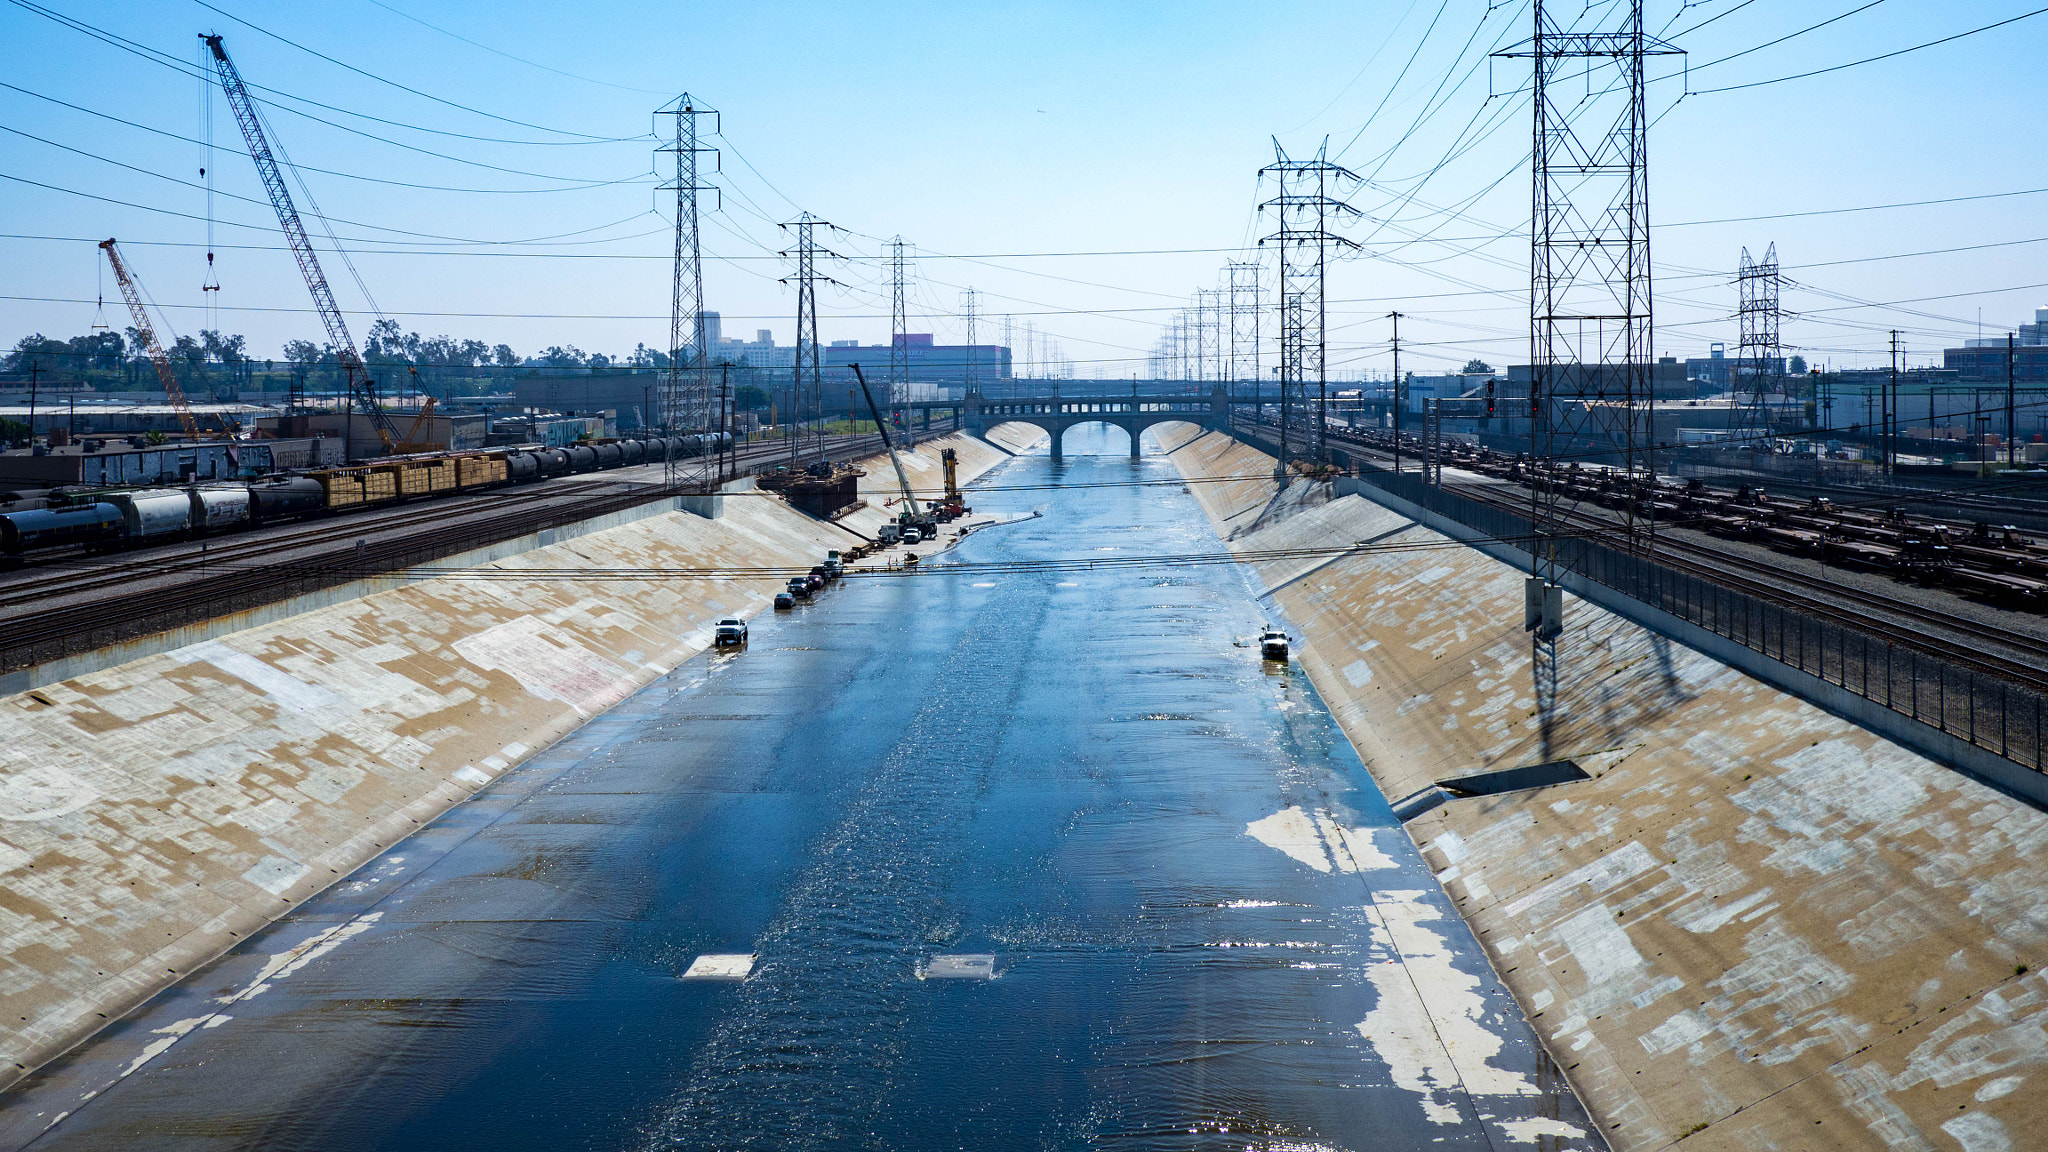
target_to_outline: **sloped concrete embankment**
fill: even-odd
[[[730,495],[716,520],[673,510],[511,556],[484,558],[491,577],[447,576],[411,582],[0,699],[0,941],[0,1085],[14,1081],[483,787],[512,766],[709,645],[711,620],[763,609],[779,583],[771,577],[603,578],[593,570],[742,570],[807,565],[856,538],[761,494]],[[918,476],[940,477],[939,449],[957,449],[964,481],[1005,458],[991,447],[958,435],[923,445],[905,463]]]
[[[1957,1149],[1980,1152],[2043,1147],[2048,1105],[2048,816],[1844,720],[1585,602],[1572,601],[1554,661],[1522,631],[1522,573],[1358,496],[1299,481],[1281,495],[1270,478],[1273,459],[1222,435],[1161,437],[1220,532],[1240,552],[1303,639],[1297,654],[1387,797],[1398,801],[1444,779],[1570,757],[1594,778],[1530,792],[1448,801],[1406,825],[1613,1144],[1620,1149]],[[1252,552],[1365,544],[1341,556],[1255,561]]]

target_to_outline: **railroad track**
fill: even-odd
[[[177,555],[153,559],[120,553],[86,571],[67,570],[68,577],[0,590],[0,670],[11,670],[205,619],[211,619],[314,590],[427,563],[452,554],[632,508],[668,494],[662,485],[638,485],[623,491],[593,494],[588,489],[630,483],[590,472],[577,488],[495,489],[476,493],[473,502],[457,495],[392,508],[390,514],[368,519],[347,516],[308,523],[298,533],[254,539],[221,537],[209,542],[205,557],[189,544]],[[796,463],[866,454],[882,445],[878,434],[837,437],[803,447]],[[791,449],[782,441],[743,447],[722,479],[731,479],[789,459]],[[84,595],[124,587],[134,588],[125,594]],[[270,563],[248,563],[265,556],[282,557]]]
[[[1667,536],[1658,541],[1658,563],[1733,590],[1859,631],[1890,644],[1919,651],[1948,662],[2048,693],[2048,644],[1920,604],[1809,576],[1784,567],[1771,567],[1736,554]],[[1613,522],[1582,512],[1567,513],[1567,520],[1595,540],[1626,551],[1627,537]],[[2026,654],[2027,659],[2012,659],[1974,649],[1942,646],[1926,633],[1929,626]],[[1517,515],[1527,511],[1521,503],[1500,500],[1497,485],[1446,485],[1444,490]],[[1880,613],[1922,621],[1920,628],[1898,622]],[[1787,584],[1813,590],[1815,594],[1787,589]]]

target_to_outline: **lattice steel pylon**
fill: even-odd
[[[783,279],[784,284],[794,280],[797,286],[796,333],[791,382],[791,458],[793,466],[800,452],[801,424],[807,418],[819,422],[819,446],[822,451],[822,385],[821,354],[818,333],[816,287],[818,281],[833,282],[830,277],[821,276],[816,269],[817,257],[837,255],[815,243],[815,228],[832,226],[805,210],[794,220],[781,225],[784,229],[795,228],[797,239],[796,249],[780,253],[783,257],[796,256],[795,275]]]
[[[1761,261],[1753,261],[1747,248],[1741,251],[1738,273],[1738,310],[1739,342],[1731,390],[1747,396],[1738,424],[1737,441],[1752,449],[1768,438],[1771,431],[1767,396],[1781,385],[1782,362],[1780,291],[1783,277],[1773,242]]]
[[[890,263],[892,283],[892,339],[891,344],[888,405],[892,407],[906,403],[909,398],[909,364],[906,299],[908,267],[905,240],[899,235],[891,241]]]
[[[1291,160],[1275,139],[1276,162],[1261,169],[1260,176],[1275,175],[1279,194],[1259,207],[1277,209],[1279,231],[1260,240],[1261,246],[1276,241],[1279,253],[1280,371],[1281,438],[1276,474],[1285,479],[1294,404],[1307,400],[1306,388],[1315,387],[1315,453],[1318,460],[1325,459],[1324,421],[1327,397],[1325,283],[1329,249],[1358,248],[1357,243],[1328,231],[1331,216],[1359,216],[1359,210],[1329,194],[1336,183],[1358,181],[1356,174],[1326,159],[1327,140],[1311,160]]]
[[[1534,37],[1497,55],[1533,59],[1533,127],[1529,417],[1531,453],[1540,469],[1597,459],[1622,469],[1629,484],[1653,473],[1652,300],[1647,169],[1646,58],[1680,51],[1644,33],[1642,0],[1608,9],[1603,30],[1565,30],[1544,0],[1534,0]],[[1541,471],[1531,482],[1535,573],[1546,593],[1574,563],[1578,552],[1566,545],[1581,534],[1566,521],[1573,511],[1566,486],[1546,481]],[[1631,549],[1646,555],[1654,542],[1654,520],[1637,514],[1649,501],[1623,500],[1623,514]],[[1546,618],[1529,625],[1552,637],[1561,622]],[[1587,18],[1588,9],[1576,2],[1568,7],[1568,22]]]
[[[977,292],[970,286],[964,290],[965,356],[964,390],[966,394],[973,394],[979,391],[978,367],[976,343],[977,307]]]
[[[1258,276],[1259,264],[1249,262],[1233,262],[1228,265],[1228,307],[1227,380],[1237,383],[1258,381],[1260,373]]]
[[[712,116],[714,134],[720,130],[719,114],[686,93],[656,114],[673,118],[673,143],[656,150],[674,156],[675,176],[660,189],[675,192],[674,253],[669,364],[662,391],[661,422],[671,431],[705,431],[717,427],[717,405],[710,382],[699,227],[699,193],[718,191],[716,186],[702,182],[699,157],[707,153],[714,157],[713,172],[717,171],[718,150],[700,145],[699,117]]]

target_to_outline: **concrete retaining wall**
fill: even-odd
[[[1348,554],[1250,563],[1302,640],[1296,652],[1387,797],[1399,801],[1445,778],[1572,757],[1592,780],[1490,798],[1452,800],[1413,818],[1407,827],[1610,1140],[1620,1149],[1960,1149],[1977,1152],[2037,1147],[2048,1124],[2048,906],[2048,816],[1893,742],[1591,603],[1573,600],[1554,656],[1523,632],[1521,572],[1364,498],[1301,481],[1278,493],[1269,457],[1218,434],[1181,443],[1173,456],[1218,528],[1240,552],[1368,544]]]
[[[0,698],[0,961],[0,1086],[85,1037],[486,785],[504,771],[708,645],[711,619],[761,610],[781,582],[771,577],[593,578],[587,570],[736,569],[810,565],[854,538],[762,494],[730,494],[718,520],[667,510],[583,534],[558,528],[551,543],[477,562],[508,577],[438,577],[398,585]],[[905,464],[936,477],[941,446],[961,452],[963,482],[1004,458],[991,447],[960,435],[922,446]]]

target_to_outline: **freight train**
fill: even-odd
[[[536,446],[409,455],[325,469],[285,473],[237,482],[211,482],[201,485],[128,489],[0,491],[0,559],[12,563],[41,550],[82,546],[92,549],[133,547],[414,499],[523,483],[550,477],[696,457],[725,450],[732,442],[729,433],[608,440],[557,447]]]
[[[1626,477],[1620,470],[1571,464],[1559,469],[1544,469],[1526,459],[1455,441],[1438,445],[1444,464],[1521,485],[1554,490],[1564,502],[1589,504],[1650,518],[1667,527],[1686,528],[1848,568],[1856,568],[2022,610],[2048,613],[2048,543],[2005,525],[1908,515],[1901,506],[1844,507],[1825,497],[1795,498],[1770,494],[1759,486],[1713,487],[1698,479]],[[1385,452],[1394,446],[1387,433],[1331,430],[1330,438]],[[1423,447],[1419,440],[1404,435],[1403,450],[1414,460]]]

